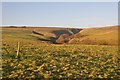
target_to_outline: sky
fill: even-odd
[[[1,2],[119,2],[119,0],[1,0]]]
[[[3,26],[7,25],[14,26],[12,25],[19,26],[48,26],[55,27],[53,26],[64,27],[97,27],[108,26],[117,25],[118,23],[118,3],[116,2],[2,2],[2,24]]]

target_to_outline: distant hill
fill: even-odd
[[[107,27],[95,28],[88,28],[84,29],[80,32],[74,35],[74,38],[69,41],[69,43],[74,43],[87,44],[91,44],[106,45],[117,45],[118,43],[118,26],[109,26],[111,27]]]
[[[49,27],[32,27],[26,26],[28,27],[23,27],[11,26],[13,27],[9,26],[4,27],[2,28],[3,32],[4,33],[2,33],[4,37],[2,38],[6,37],[10,39],[17,40],[18,39],[22,39],[27,40],[27,38],[30,40],[35,40],[39,41],[44,42],[56,43],[56,41],[61,35],[66,34],[70,36],[70,35],[78,33],[81,29],[73,28],[63,28]]]
[[[19,39],[18,40],[22,39],[27,40],[27,39],[32,41],[33,40],[43,42],[48,42],[56,44],[57,43],[64,44],[62,43],[71,44],[89,44],[94,45],[92,44],[99,45],[117,45],[118,43],[118,27],[116,26],[112,26],[96,28],[85,28],[81,29],[75,28],[63,28],[47,27],[16,27],[12,26],[12,29],[10,25],[10,27],[6,27],[2,28],[3,32],[2,35],[3,33],[3,38],[8,39],[9,37],[9,40],[15,40]]]

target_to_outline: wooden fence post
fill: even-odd
[[[18,47],[16,56],[17,58],[20,57],[19,51],[20,49],[20,42],[18,42]]]

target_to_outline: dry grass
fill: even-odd
[[[75,35],[75,36],[70,42],[74,43],[75,42],[76,42],[75,38],[76,40],[77,38],[77,43],[91,44],[95,44],[100,45],[98,44],[103,45],[117,45],[118,43],[118,27],[116,26],[112,26],[114,27],[109,27],[97,28],[93,28],[85,29],[79,33]]]

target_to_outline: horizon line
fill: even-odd
[[[114,26],[120,26],[118,25],[111,25],[99,26],[92,26],[94,27],[89,26],[85,27],[86,26],[75,26],[77,27],[73,26],[44,26],[32,25],[0,25],[0,27],[8,27],[12,26],[17,27],[25,27],[23,26],[28,27],[54,27],[58,28],[56,27],[61,28],[90,28],[101,27]]]

